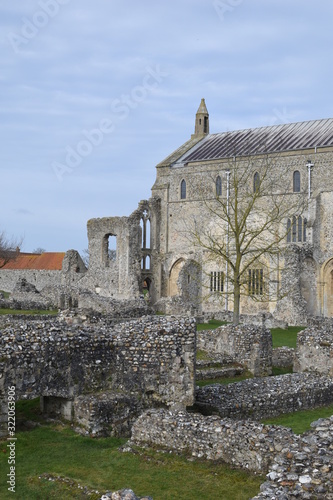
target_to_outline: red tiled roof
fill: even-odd
[[[62,270],[62,265],[63,259],[65,255],[65,252],[45,252],[41,254],[23,253],[19,253],[15,259],[11,260],[0,269],[14,270],[15,269],[48,270]]]

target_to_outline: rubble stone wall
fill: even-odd
[[[263,376],[271,374],[272,366],[272,338],[269,330],[253,325],[226,325],[212,330],[205,330],[198,333],[197,343],[199,348],[215,354],[229,354],[239,363],[243,364],[250,371],[256,376]]]
[[[93,326],[75,325],[69,326],[64,323],[50,320],[40,321],[10,321],[2,326],[2,334],[0,338],[0,392],[2,403],[2,411],[8,387],[15,386],[17,399],[31,398],[39,396],[63,398],[71,400],[80,395],[104,391],[112,391],[137,397],[145,407],[160,406],[184,406],[193,404],[194,396],[194,378],[196,326],[194,318],[145,317],[140,319],[116,325],[112,328],[102,323]],[[7,420],[3,410],[0,418],[2,424]]]
[[[331,319],[326,321],[322,322],[316,326],[315,324],[298,333],[295,359],[294,364],[294,372],[303,372],[310,371],[322,375],[333,376],[333,324]]]
[[[196,392],[196,407],[205,413],[214,413],[222,417],[227,417],[237,419],[247,419],[258,420],[286,413],[328,405],[333,403],[333,378],[306,373],[301,374],[289,374],[258,379],[248,379],[241,382],[227,385],[213,385],[200,388]]]

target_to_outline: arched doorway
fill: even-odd
[[[176,261],[173,265],[170,271],[169,276],[169,280],[168,295],[172,297],[172,296],[176,296],[179,295],[178,281],[179,275],[180,272],[184,265],[185,261],[181,258]]]

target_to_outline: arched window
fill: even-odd
[[[216,179],[216,196],[221,196],[222,194],[222,183],[221,178],[219,175]]]
[[[298,171],[294,171],[293,176],[293,192],[300,192],[300,172]]]
[[[181,182],[181,199],[186,199],[186,181],[183,179]]]
[[[290,243],[291,241],[291,221],[289,218],[287,221],[287,243]]]
[[[260,177],[258,172],[257,171],[254,175],[253,182],[253,191],[255,194],[258,190],[259,192],[260,182]]]

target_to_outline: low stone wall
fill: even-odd
[[[311,424],[312,430],[291,441],[288,449],[284,450],[274,456],[266,482],[261,485],[260,493],[251,500],[267,499],[300,499],[333,500],[333,415],[328,419],[321,419]]]
[[[189,454],[194,457],[212,460],[221,460],[234,466],[260,473],[267,471],[272,462],[274,454],[285,448],[289,448],[290,444],[296,438],[290,429],[273,426],[267,426],[249,421],[235,421],[228,419],[221,419],[215,416],[205,417],[199,414],[191,414],[184,412],[174,412],[163,410],[148,410],[133,424],[132,435],[129,445],[145,446],[169,450]]]
[[[220,461],[258,473],[267,473],[267,481],[261,485],[261,492],[251,500],[268,499],[279,499],[284,500],[296,498],[326,500],[333,500],[333,416],[328,419],[321,419],[311,425],[312,430],[300,436],[295,434],[289,429],[277,426],[265,425],[248,421],[234,421],[214,416],[210,417],[182,412],[174,412],[163,410],[147,410],[134,424],[131,438],[126,449],[130,450],[132,446],[149,447],[188,454],[194,457]]]
[[[197,345],[199,349],[203,349],[209,353],[219,354],[223,355],[225,353],[233,357],[234,360],[243,365],[256,376],[263,376],[272,374],[272,337],[270,331],[253,325],[227,325],[211,330],[205,330],[197,333]]]
[[[272,352],[272,366],[281,368],[285,368],[292,367],[294,362],[295,353],[295,349],[284,346],[282,347],[274,348]]]
[[[297,344],[294,365],[294,372],[301,372],[310,371],[319,374],[333,376],[333,325],[332,321],[326,321],[315,324],[298,333],[297,338]]]
[[[273,377],[269,377],[258,379],[250,379],[225,386],[217,384],[200,388],[196,392],[196,407],[205,414],[210,413],[217,414],[221,417],[227,417],[237,419],[248,419],[257,420],[286,413],[327,405],[333,403],[333,379],[329,377],[321,377],[311,374],[289,374]]]

